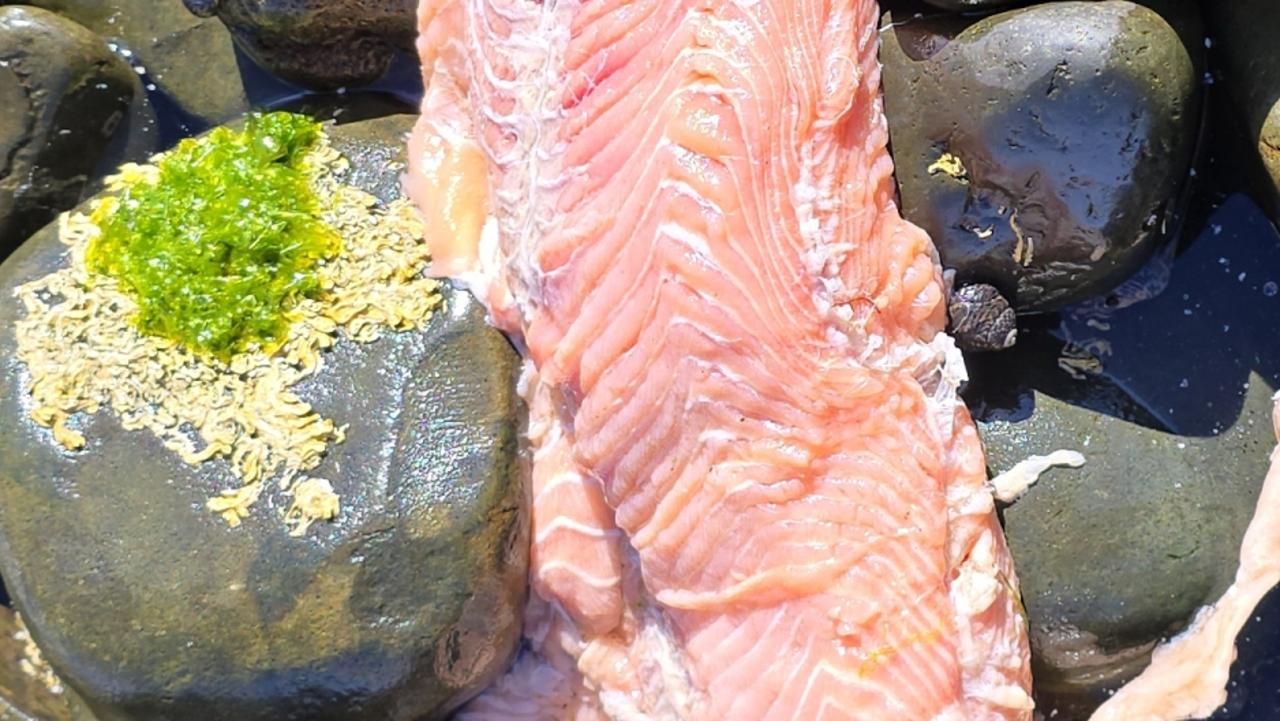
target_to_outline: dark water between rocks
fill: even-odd
[[[1231,115],[1225,93],[1211,86],[1209,125],[1178,247],[1151,263],[1128,290],[1092,306],[1024,321],[1019,348],[1000,355],[970,358],[976,384],[997,368],[1032,368],[1054,363],[1064,345],[1071,341],[1102,357],[1102,372],[1079,379],[1065,373],[1038,374],[1035,384],[1008,384],[1008,374],[999,373],[1004,389],[970,388],[969,399],[980,398],[975,415],[1014,418],[1027,412],[1025,391],[1030,387],[1070,403],[1117,415],[1156,429],[1189,436],[1209,436],[1230,425],[1240,411],[1243,387],[1253,371],[1274,390],[1280,386],[1280,233],[1248,194],[1251,169],[1235,160],[1247,157],[1248,148]],[[1213,717],[1241,721],[1272,721],[1280,717],[1280,591],[1271,594],[1241,637],[1229,704]],[[239,67],[253,103],[265,108],[304,108],[342,121],[360,116],[362,106],[402,105],[411,111],[421,93],[417,66],[407,57],[378,86],[355,93],[309,95],[272,77],[243,57]],[[158,117],[154,129],[165,148],[208,127],[183,112],[143,76]],[[1164,282],[1167,274],[1167,287],[1152,299],[1131,302]],[[1099,317],[1110,329],[1099,331]],[[1107,345],[1088,344],[1101,338]],[[1105,317],[1093,312],[1106,307]]]

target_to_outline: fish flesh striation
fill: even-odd
[[[924,232],[902,220],[895,202],[877,59],[878,7],[870,0],[422,0],[418,17],[426,93],[412,143],[408,189],[423,211],[437,271],[465,281],[526,355],[534,530],[526,650],[506,677],[460,712],[462,719],[955,720],[1030,719],[1028,642],[1014,572],[997,519],[975,428],[955,392],[965,373],[945,325],[944,286],[935,251]]]

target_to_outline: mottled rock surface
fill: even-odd
[[[6,289],[0,299],[0,379],[0,414],[13,420],[0,436],[0,571],[49,662],[84,702],[76,717],[104,721],[307,721],[417,720],[438,718],[503,671],[516,647],[527,582],[527,504],[517,455],[524,409],[514,389],[520,361],[504,337],[486,324],[483,308],[465,291],[447,291],[445,309],[418,332],[389,333],[369,346],[342,340],[325,357],[325,369],[294,388],[323,415],[349,425],[345,442],[333,446],[313,475],[331,480],[343,503],[334,522],[316,524],[304,538],[289,537],[278,500],[265,495],[241,527],[233,529],[203,507],[207,497],[235,483],[222,460],[188,467],[147,432],[126,432],[108,412],[84,418],[85,451],[67,454],[26,417],[23,370],[14,359],[13,321],[19,304]],[[359,185],[386,198],[394,194],[401,137],[413,121],[409,115],[332,129],[337,147],[350,151]],[[46,228],[0,268],[0,288],[8,289],[65,261],[63,249]]]
[[[1003,514],[1030,619],[1037,693],[1044,711],[1058,708],[1061,721],[1083,720],[1105,694],[1146,665],[1153,644],[1184,628],[1199,607],[1216,600],[1233,579],[1244,530],[1252,514],[1275,440],[1271,422],[1271,392],[1280,386],[1280,336],[1273,331],[1280,309],[1280,236],[1256,207],[1237,195],[1210,218],[1202,234],[1171,268],[1146,268],[1131,281],[1128,298],[1155,295],[1142,302],[1074,306],[1052,330],[1028,328],[1014,351],[969,359],[973,383],[965,393],[978,420],[992,472],[1004,471],[1023,458],[1064,448],[1082,452],[1088,460],[1081,469],[1054,469]]]
[[[998,351],[1014,346],[1017,339],[1016,314],[1005,298],[993,286],[986,284],[965,285],[953,291],[948,304],[950,323],[948,330],[963,351]]]
[[[916,20],[906,11],[885,16],[882,51],[887,112],[904,215],[931,233],[945,266],[957,270],[957,284],[987,283],[998,288],[1018,312],[1047,311],[1107,291],[1141,264],[1157,244],[1188,168],[1198,126],[1199,46],[1186,44],[1197,21],[1194,9],[1181,4],[1183,15],[1167,21],[1156,12],[1122,0],[1040,4],[979,19],[938,13]]]
[[[142,92],[134,74],[125,63],[111,53],[104,41],[80,25],[38,8],[11,6],[0,7],[0,216],[0,258],[63,210],[75,206],[94,166],[120,126],[134,94]]]
[[[183,0],[189,9],[202,16],[217,16],[224,22],[244,50],[264,67],[284,79],[306,86],[321,89],[366,85],[377,80],[387,72],[399,52],[412,49],[416,33],[417,0]]]

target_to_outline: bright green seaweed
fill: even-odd
[[[220,127],[201,139],[186,139],[158,162],[158,183],[136,182],[124,188],[117,201],[102,205],[91,218],[103,231],[85,250],[88,270],[114,277],[138,302],[137,325],[141,331],[179,341],[191,349],[225,359],[238,352],[277,345],[288,335],[288,310],[302,297],[312,297],[320,290],[315,265],[341,251],[340,236],[319,217],[320,204],[303,169],[302,160],[320,138],[321,126],[306,116],[279,112],[251,115],[242,132]]]

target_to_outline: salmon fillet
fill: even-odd
[[[877,6],[868,0],[588,0],[423,0],[419,20],[426,95],[412,141],[408,188],[422,210],[438,271],[465,281],[528,358],[534,533],[527,649],[508,676],[460,712],[463,719],[627,719],[945,721],[1030,718],[1028,648],[1014,571],[996,518],[978,436],[955,391],[965,369],[944,328],[944,289],[936,254],[924,232],[902,220],[895,204],[877,61]]]

